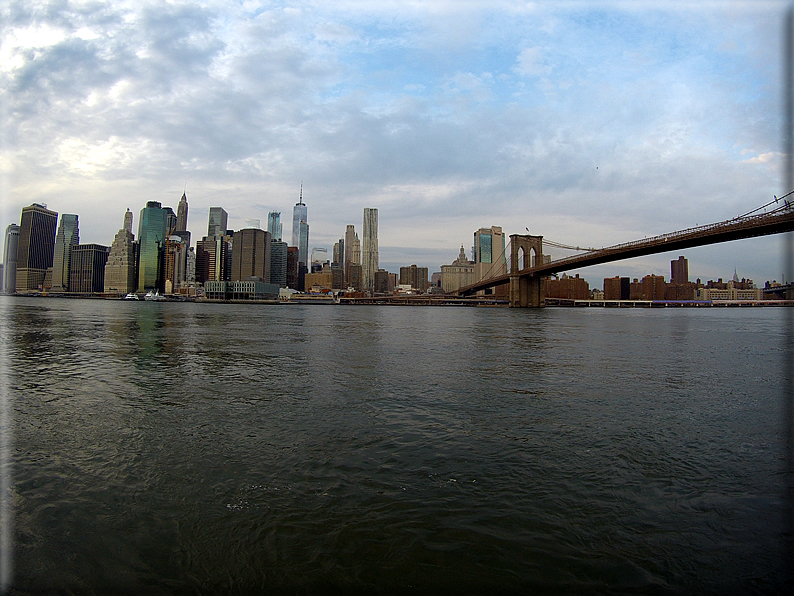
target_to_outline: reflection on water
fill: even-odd
[[[21,591],[132,592],[151,593],[336,589],[387,590],[673,591],[776,590],[781,580],[779,399],[781,310],[600,310],[273,306],[2,298],[14,423],[15,587]]]

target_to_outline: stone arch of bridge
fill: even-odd
[[[541,264],[543,260],[542,240],[543,236],[519,235],[510,235],[511,247],[511,263],[510,272],[515,273],[521,270],[533,266],[532,260],[535,264]]]
[[[510,288],[510,307],[543,307],[543,281],[540,276],[532,275],[520,275],[519,272],[534,265],[543,264],[542,236],[522,235],[511,235]]]

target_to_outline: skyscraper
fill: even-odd
[[[246,228],[235,232],[234,237],[234,244],[232,252],[232,261],[230,281],[242,281],[254,277],[266,283],[269,283],[271,245],[269,233],[260,229]]]
[[[377,272],[379,263],[378,242],[378,210],[375,208],[364,208],[363,225],[362,251],[362,289],[365,291],[374,290],[375,273]]]
[[[299,251],[299,262],[308,265],[308,260],[309,256],[308,252],[309,238],[309,225],[305,222],[300,222],[299,227],[299,241],[298,245]]]
[[[188,229],[187,225],[188,217],[188,205],[186,195],[184,191],[178,205],[177,212],[176,230],[180,231],[184,231]]]
[[[111,246],[107,261],[105,265],[104,282],[104,292],[125,295],[136,290],[137,283],[136,272],[137,250],[138,245],[134,241],[134,236],[132,232],[132,213],[128,208],[124,216],[123,226],[117,233]]]
[[[62,214],[56,237],[54,251],[52,281],[52,292],[62,292],[69,291],[70,259],[71,251],[72,247],[79,244],[79,235],[78,216],[74,214]]]
[[[16,287],[16,275],[19,232],[19,226],[16,224],[9,224],[5,230],[4,249],[3,274],[4,281],[3,284],[3,292],[7,294],[14,294]]]
[[[69,275],[69,287],[71,292],[88,293],[98,293],[103,291],[104,285],[105,266],[108,258],[109,248],[105,246],[94,244],[72,246],[71,253]]]
[[[307,207],[302,200],[302,182],[301,187],[299,201],[294,207],[293,212],[292,245],[298,247],[299,251],[299,262],[308,264],[308,247],[309,227],[307,221]]]
[[[280,212],[277,211],[273,211],[268,213],[268,219],[267,230],[271,235],[272,241],[282,241],[282,225],[280,221]]]
[[[228,214],[223,208],[217,207],[211,207],[209,213],[208,232],[207,236],[211,238],[215,236],[221,236],[226,235]]]
[[[481,228],[474,233],[474,272],[475,282],[483,279],[505,274],[507,273],[507,265],[505,253],[505,238],[501,227],[496,226],[489,228]]]
[[[163,273],[162,269],[163,265],[162,259],[170,221],[173,211],[169,208],[162,208],[161,203],[150,200],[140,212],[138,232],[139,251],[138,262],[138,291],[145,291],[156,289],[163,291],[162,283]]]
[[[285,242],[277,240],[271,240],[271,255],[270,278],[269,283],[277,285],[282,288],[287,287],[287,262],[288,246]]]
[[[16,288],[16,293],[22,293],[43,288],[45,276],[48,268],[52,267],[53,261],[57,219],[57,213],[48,209],[44,205],[34,204],[22,209],[17,255]]]

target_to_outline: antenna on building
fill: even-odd
[[[299,204],[303,204],[302,201],[302,182],[301,180],[300,187],[300,191]]]

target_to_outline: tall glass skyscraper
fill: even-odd
[[[379,265],[378,240],[378,210],[375,208],[364,208],[362,247],[362,287],[365,291],[374,290],[375,273],[378,271]]]
[[[139,251],[138,264],[138,291],[145,291],[157,289],[163,292],[164,288],[160,287],[163,249],[165,244],[168,228],[173,211],[169,208],[162,208],[161,203],[150,200],[140,212],[138,232]]]
[[[226,235],[228,214],[223,208],[217,207],[211,207],[209,213],[208,232],[207,236],[211,238],[215,236],[221,236]]]
[[[280,212],[273,211],[268,214],[268,219],[267,230],[271,235],[272,241],[282,241],[282,225],[280,221]]]
[[[79,244],[79,235],[78,216],[74,214],[62,214],[56,237],[54,252],[52,279],[52,292],[59,292],[69,291],[69,281],[70,261],[71,251],[72,247]]]
[[[307,207],[302,200],[302,183],[301,186],[299,202],[294,207],[293,211],[292,246],[298,247],[299,251],[299,262],[308,264],[308,241],[309,227],[307,221]]]

